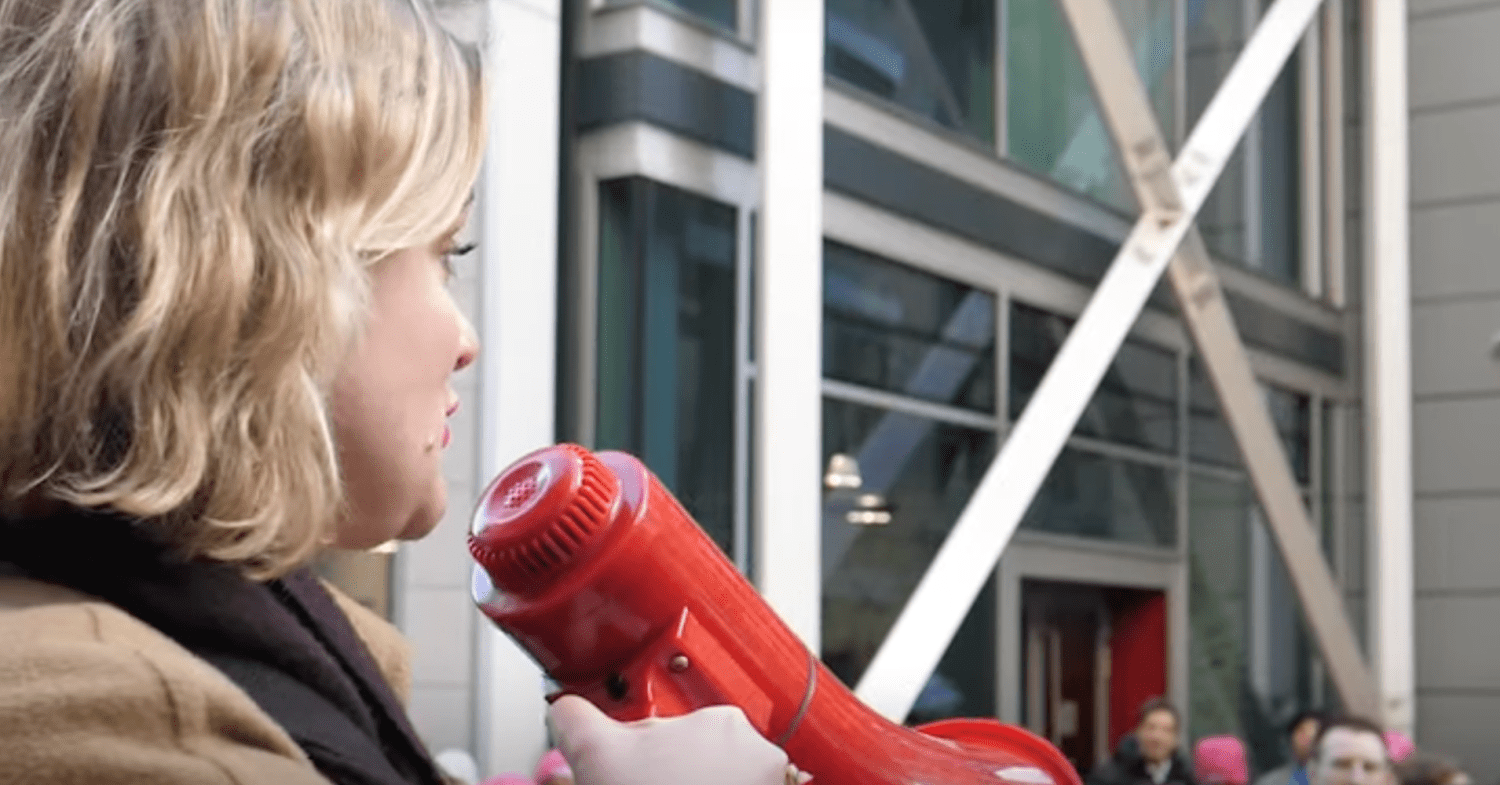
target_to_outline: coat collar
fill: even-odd
[[[250,664],[259,672],[274,671],[277,679],[304,684],[377,744],[392,765],[412,782],[437,783],[441,778],[370,653],[321,583],[306,568],[265,584],[252,581],[227,565],[185,560],[171,554],[145,524],[125,517],[70,509],[43,519],[0,520],[0,565],[34,579],[66,586],[110,602],[171,638],[200,657],[217,665],[226,659]],[[290,725],[256,689],[225,671],[283,726]],[[319,756],[298,738],[315,762]]]

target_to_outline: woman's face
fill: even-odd
[[[387,257],[373,267],[369,318],[359,341],[333,382],[331,411],[349,510],[337,528],[334,545],[345,548],[368,548],[393,539],[417,539],[431,531],[441,519],[446,507],[446,487],[442,472],[442,453],[451,438],[446,422],[460,403],[449,383],[452,374],[472,363],[479,347],[472,327],[453,301],[447,287],[454,232],[424,247],[406,248]]]

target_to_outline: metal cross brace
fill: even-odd
[[[1374,717],[1379,699],[1340,598],[1340,591],[1321,553],[1313,525],[1303,503],[1201,237],[1194,226],[1168,267],[1168,275],[1185,323],[1197,347],[1231,429],[1239,445],[1270,529],[1279,547],[1307,619],[1344,706],[1364,716]],[[1153,152],[1166,146],[1142,84],[1132,66],[1130,51],[1109,0],[1061,0],[1101,103],[1104,120],[1120,152],[1140,203],[1166,208],[1180,203],[1172,180],[1157,176]]]
[[[1269,9],[1189,137],[1178,160],[1171,161],[1150,111],[1140,82],[1111,11],[1087,24],[1113,36],[1113,54],[1090,43],[1085,61],[1102,97],[1123,90],[1128,99],[1104,98],[1106,111],[1141,200],[1143,212],[1032,398],[861,679],[855,693],[887,718],[904,719],[992,570],[1158,280],[1186,238],[1187,254],[1174,266],[1173,283],[1195,339],[1200,343],[1227,417],[1241,443],[1268,517],[1283,522],[1276,530],[1284,553],[1297,551],[1287,562],[1302,598],[1333,590],[1256,386],[1242,354],[1224,361],[1225,346],[1240,347],[1206,253],[1191,225],[1229,157],[1318,8],[1322,0],[1278,0]],[[1308,615],[1321,644],[1340,658],[1335,679],[1349,709],[1365,709],[1372,692],[1358,652],[1345,656],[1354,638],[1337,604]],[[1291,509],[1282,498],[1285,487],[1293,492]],[[1278,471],[1264,455],[1280,460]]]

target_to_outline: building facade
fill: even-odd
[[[487,51],[494,118],[474,229],[485,250],[455,286],[485,341],[449,451],[450,518],[429,540],[333,564],[404,627],[417,651],[413,716],[432,747],[471,752],[485,771],[526,770],[545,747],[540,673],[472,609],[464,531],[482,485],[513,457],[560,439],[639,454],[748,576],[777,569],[756,527],[756,452],[778,450],[775,423],[757,424],[757,234],[764,203],[758,128],[764,105],[760,18],[752,0],[494,0],[446,5],[454,26]],[[821,271],[821,378],[804,391],[821,413],[822,504],[804,519],[818,545],[818,592],[801,598],[823,661],[851,687],[858,683],[1130,233],[1139,211],[1058,0],[826,0],[822,80]],[[1500,672],[1488,651],[1500,602],[1496,497],[1500,499],[1500,372],[1490,360],[1500,319],[1500,267],[1491,260],[1500,168],[1485,142],[1500,135],[1500,80],[1484,56],[1500,25],[1500,3],[1411,0],[1409,34],[1412,429],[1407,442],[1370,443],[1371,360],[1389,361],[1368,328],[1370,128],[1369,2],[1325,0],[1196,219],[1344,609],[1371,663],[1412,655],[1377,641],[1383,618],[1404,613],[1416,624],[1413,728],[1419,745],[1456,756],[1485,782],[1500,776],[1500,758],[1482,729],[1500,713]],[[905,720],[987,715],[1032,727],[1084,768],[1107,756],[1144,698],[1165,693],[1185,708],[1184,740],[1231,732],[1246,740],[1257,771],[1283,762],[1282,726],[1297,710],[1339,703],[1234,439],[1169,290],[1161,286],[1134,325],[994,569]],[[1184,142],[1271,3],[1260,0],[1112,0],[1158,123],[1174,152]],[[1415,593],[1401,602],[1379,595],[1378,520],[1369,467],[1395,450],[1413,463]]]

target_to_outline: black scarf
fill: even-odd
[[[108,601],[155,628],[220,670],[242,689],[295,740],[325,777],[340,785],[439,785],[443,780],[368,651],[323,585],[305,568],[268,583],[253,582],[227,566],[172,558],[140,525],[123,518],[73,510],[41,520],[0,520],[0,563],[27,577],[72,588]]]

